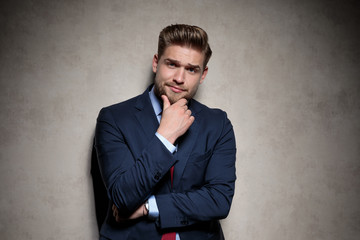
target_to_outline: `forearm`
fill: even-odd
[[[173,193],[160,195],[156,195],[156,199],[159,212],[159,224],[161,228],[169,228],[182,227],[204,221],[208,221],[225,218],[229,213],[232,200],[234,193],[234,182],[224,185],[206,185],[199,189],[183,193]]]

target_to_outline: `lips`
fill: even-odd
[[[185,91],[184,89],[174,86],[169,86],[169,87],[173,92],[177,93],[181,93]]]

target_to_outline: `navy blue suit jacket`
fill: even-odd
[[[129,100],[102,109],[98,115],[95,137],[95,143],[101,174],[106,187],[109,200],[109,208],[107,217],[100,230],[100,236],[110,239],[160,239],[163,232],[174,231],[179,233],[181,240],[192,239],[224,239],[219,220],[227,216],[231,205],[235,184],[235,162],[236,148],[233,128],[225,113],[218,109],[211,109],[194,100],[190,100],[188,104],[196,120],[184,135],[178,139],[178,151],[172,155],[155,135],[157,129],[159,125],[149,98],[149,88],[143,94]],[[111,206],[115,204],[123,216],[127,216],[133,212],[151,196],[155,195],[160,214],[158,220],[151,220],[146,217],[135,220],[117,223],[112,215]],[[175,165],[173,187],[171,187],[169,169]]]

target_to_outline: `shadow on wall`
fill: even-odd
[[[98,161],[95,145],[95,137],[92,142],[91,165],[90,172],[92,176],[94,195],[95,204],[95,208],[96,218],[99,231],[101,226],[105,219],[108,212],[109,204],[109,200],[107,196],[107,191],[102,179],[99,166]],[[146,89],[149,85],[153,83],[153,81],[155,74],[153,73],[151,68],[147,79],[144,83],[142,89]],[[140,95],[143,92],[139,92]]]
[[[107,212],[108,204],[107,192],[104,184],[102,180],[98,162],[97,155],[94,143],[96,141],[93,141],[92,151],[91,158],[91,172],[93,183],[94,196],[95,204],[95,208],[96,218],[99,231],[101,227],[101,226],[104,221],[106,217]]]

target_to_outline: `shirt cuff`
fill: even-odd
[[[157,206],[156,199],[154,195],[152,195],[148,200],[149,207],[149,211],[148,216],[150,219],[157,219],[159,216],[159,211]]]
[[[176,150],[176,146],[175,146],[168,141],[167,139],[157,132],[155,134],[159,139],[171,153],[174,153]]]

